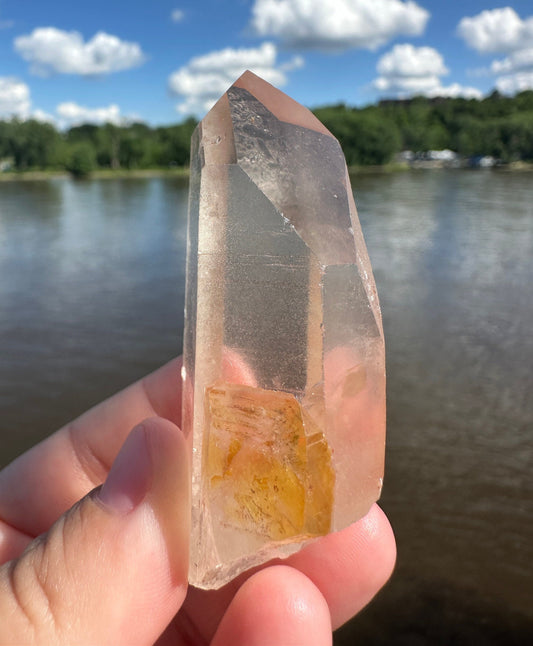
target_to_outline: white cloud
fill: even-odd
[[[472,87],[462,85],[458,83],[453,83],[448,86],[444,86],[440,85],[431,89],[426,94],[427,97],[446,97],[453,98],[476,99],[481,99],[483,95],[479,89]]]
[[[97,75],[120,71],[137,66],[144,62],[145,57],[138,43],[122,41],[118,37],[99,31],[91,40],[84,42],[82,35],[76,31],[67,32],[51,27],[35,29],[31,34],[17,37],[14,42],[15,50],[26,60],[31,63],[31,71],[42,76],[47,76],[53,73],[88,75]]]
[[[29,87],[24,83],[18,79],[13,77],[0,77],[0,118],[9,118],[16,117],[24,119],[29,115],[31,104]]]
[[[16,78],[10,77],[0,77],[0,119],[7,119],[16,118],[22,120],[34,119],[43,122],[54,123],[55,120],[53,116],[40,109],[32,109],[31,104],[30,89],[25,83]]]
[[[508,54],[505,58],[493,61],[490,67],[490,72],[496,76],[495,84],[499,91],[506,94],[513,94],[528,89],[533,89],[533,16],[523,19],[509,6],[501,9],[487,10],[475,16],[463,18],[458,25],[457,32],[465,41],[468,45],[483,54],[490,53],[499,53]]]
[[[533,89],[533,70],[521,72],[513,73],[515,74],[499,77],[496,81],[496,89],[503,94],[513,95],[520,92]]]
[[[186,13],[182,10],[177,8],[171,12],[171,20],[174,22],[181,22],[184,18]]]
[[[491,66],[491,71],[496,74],[507,74],[523,70],[533,70],[533,47],[520,50],[514,52],[503,60],[494,60]]]
[[[414,77],[415,78],[421,78],[433,75],[437,77],[448,74],[448,70],[445,66],[441,54],[435,49],[428,47],[415,47],[409,44],[397,45],[390,51],[380,58],[377,65],[377,70],[380,75],[404,78]]]
[[[283,72],[288,72],[293,70],[300,69],[305,66],[305,59],[301,56],[297,55],[291,59],[279,65],[279,69]]]
[[[463,38],[468,45],[481,53],[508,52],[530,46],[533,40],[533,16],[523,21],[511,7],[507,7],[499,9],[486,10],[473,17],[464,17],[459,23],[457,30],[459,36]]]
[[[48,123],[56,125],[56,120],[54,116],[40,109],[34,109],[31,114],[31,118],[41,122]]]
[[[257,48],[243,49],[228,48],[203,55],[191,59],[188,64],[175,71],[169,78],[169,88],[172,93],[183,97],[184,101],[177,106],[178,111],[185,114],[201,114],[209,110],[216,101],[241,74],[248,69],[259,75],[267,81],[277,86],[282,86],[287,82],[286,72],[303,65],[302,57],[296,57],[286,63],[278,65],[276,61],[277,55],[277,49],[274,44],[266,42]]]
[[[475,88],[462,86],[456,83],[446,87],[441,84],[441,77],[449,73],[439,52],[431,47],[415,47],[410,44],[399,44],[380,58],[377,65],[378,77],[373,83],[374,87],[383,95],[400,98],[418,95],[433,97],[440,96],[474,98],[481,98],[481,92]]]
[[[430,15],[429,12],[411,0],[404,1],[400,0],[255,0],[252,12],[251,27],[259,36],[271,36],[278,37],[289,46],[330,51],[340,51],[352,48],[362,48],[375,49],[398,35],[413,36],[422,34]]]
[[[108,122],[120,125],[139,119],[133,115],[126,117],[122,115],[118,105],[112,104],[106,107],[92,108],[81,106],[74,102],[63,102],[57,106],[54,115],[38,108],[32,109],[32,105],[29,87],[23,82],[18,79],[10,77],[0,77],[0,119],[10,119],[14,117],[23,120],[34,119],[42,122],[51,123],[61,128],[65,128],[84,123],[104,124]]]
[[[511,95],[526,90],[533,89],[533,47],[529,46],[512,52],[506,57],[502,59],[493,61],[491,65],[491,72],[497,76],[496,81],[496,87],[501,93]]]
[[[120,113],[120,109],[118,105],[112,104],[106,107],[94,108],[90,108],[82,106],[74,102],[64,102],[57,106],[56,111],[61,127],[69,127],[86,123],[98,124],[111,123],[118,125],[125,121]]]

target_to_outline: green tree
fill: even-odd
[[[181,124],[170,126],[157,128],[157,135],[159,147],[158,165],[165,166],[183,166],[189,164],[190,154],[190,143],[192,133],[197,124],[196,119],[189,118]]]
[[[108,167],[114,169],[120,168],[121,130],[118,126],[107,122],[106,124],[98,128],[97,135],[97,157],[98,165],[102,167]]]
[[[315,110],[315,114],[324,124],[339,140],[343,149],[348,165],[377,165],[386,163],[391,159],[393,154],[399,151],[401,142],[399,130],[393,121],[381,115],[378,109],[374,108],[361,111],[342,108],[328,108]]]
[[[128,169],[141,167],[147,165],[147,151],[149,143],[153,136],[152,131],[146,124],[138,123],[133,123],[129,127],[120,129],[120,143],[119,160],[120,166]]]
[[[96,163],[96,157],[94,148],[88,141],[81,141],[72,145],[70,149],[66,165],[66,169],[76,178],[85,178],[95,169]]]
[[[43,169],[51,166],[55,155],[56,149],[60,141],[60,136],[52,125],[34,120],[21,121],[14,118],[8,125],[4,132],[5,140],[1,147],[8,154],[13,157],[15,166],[19,171],[31,168],[38,168]]]

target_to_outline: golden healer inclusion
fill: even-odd
[[[304,424],[304,413],[293,394],[225,383],[221,383],[207,389],[206,427],[208,436],[205,475],[210,505],[223,507],[227,522],[274,541],[303,539],[326,534],[330,531],[333,497],[334,473],[331,464],[331,453],[324,435],[307,416]]]
[[[192,141],[184,350],[183,427],[192,445],[192,528],[189,583],[204,588],[218,588],[245,570],[276,557],[287,557],[315,538],[343,528],[362,517],[381,493],[385,434],[385,376],[383,330],[377,294],[354,203],[345,161],[338,142],[311,112],[248,71],[222,97],[195,130]]]

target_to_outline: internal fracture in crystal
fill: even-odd
[[[246,72],[215,105],[193,134],[190,190],[184,358],[183,428],[190,438],[193,451],[193,505],[190,583],[205,588],[218,588],[251,566],[295,552],[312,539],[340,529],[363,516],[379,496],[382,484],[385,429],[385,379],[382,322],[372,272],[359,224],[344,158],[338,142],[312,113],[250,72]]]

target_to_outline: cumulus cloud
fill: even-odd
[[[468,86],[464,86],[458,83],[453,83],[447,86],[443,86],[439,84],[439,85],[428,90],[425,95],[432,98],[437,97],[462,98],[467,99],[481,99],[483,95],[479,89]]]
[[[481,92],[475,88],[462,86],[456,83],[449,86],[442,86],[441,77],[447,75],[449,72],[440,53],[435,49],[428,47],[415,47],[410,44],[399,44],[380,58],[377,65],[378,76],[373,83],[374,87],[381,93],[386,96],[401,98],[417,95],[432,97],[440,96],[474,98],[481,98]]]
[[[0,119],[7,119],[16,118],[22,120],[34,119],[38,121],[53,123],[56,121],[53,116],[40,109],[32,109],[32,105],[29,87],[25,83],[18,79],[13,77],[0,77]]]
[[[496,89],[503,94],[513,95],[520,92],[533,89],[533,70],[529,70],[531,71],[517,72],[513,74],[500,77],[496,80]]]
[[[14,42],[15,50],[27,61],[31,64],[31,72],[43,76],[47,76],[54,73],[69,74],[77,74],[85,76],[106,74],[131,68],[144,63],[145,57],[138,43],[122,41],[118,37],[99,31],[91,40],[84,42],[82,35],[74,31],[69,32],[60,30],[53,27],[45,28],[37,28],[30,34],[17,37]]]
[[[174,22],[181,22],[184,18],[186,13],[182,10],[177,8],[171,12],[171,20]]]
[[[201,114],[209,110],[216,101],[241,74],[248,69],[257,74],[269,82],[277,86],[282,86],[287,82],[286,72],[303,65],[302,57],[296,57],[283,64],[277,64],[277,47],[268,41],[256,48],[242,49],[228,48],[193,58],[187,64],[176,71],[169,77],[169,88],[172,93],[180,96],[184,99],[177,107],[178,111],[184,114]]]
[[[429,12],[412,1],[392,0],[255,0],[252,12],[251,27],[259,36],[273,36],[279,38],[289,46],[330,51],[341,51],[351,48],[362,48],[375,49],[398,35],[413,36],[420,35],[424,30],[429,17]]]
[[[51,114],[41,109],[34,109],[31,114],[31,118],[41,122],[48,123],[56,125],[56,118]]]
[[[24,119],[28,117],[31,105],[29,88],[25,83],[14,77],[0,77],[0,118],[8,118],[16,117]]]
[[[430,76],[440,76],[448,74],[448,70],[444,64],[444,60],[438,51],[429,47],[415,47],[409,44],[397,45],[390,51],[380,58],[377,65],[377,70],[380,75],[387,77],[392,76],[402,78],[422,78]]]
[[[490,72],[496,76],[495,84],[499,91],[506,94],[512,94],[528,89],[533,89],[533,16],[523,19],[510,6],[501,9],[487,10],[475,16],[463,18],[458,25],[457,32],[469,46],[483,54],[492,53],[507,54],[505,58],[493,61],[490,67]]]
[[[530,47],[513,52],[511,55],[501,60],[494,60],[491,66],[491,71],[496,74],[508,74],[514,72],[526,70],[533,70],[533,47]]]
[[[119,125],[132,121],[134,116],[126,117],[122,115],[119,106],[112,104],[106,107],[92,108],[81,106],[74,102],[63,102],[56,107],[55,114],[51,114],[41,109],[32,107],[29,87],[24,82],[12,77],[0,77],[0,119],[6,119],[17,118],[23,120],[33,119],[43,122],[51,123],[61,128],[87,123],[101,124],[109,122]]]
[[[481,53],[507,52],[530,46],[533,40],[533,17],[522,20],[512,7],[507,7],[499,9],[486,10],[473,17],[464,17],[459,23],[457,30],[459,36],[463,38],[468,45]]]
[[[56,110],[60,123],[62,127],[68,127],[88,123],[97,124],[112,123],[117,125],[125,120],[121,115],[119,105],[113,104],[106,107],[94,108],[90,108],[82,106],[74,102],[63,102],[57,106]]]

